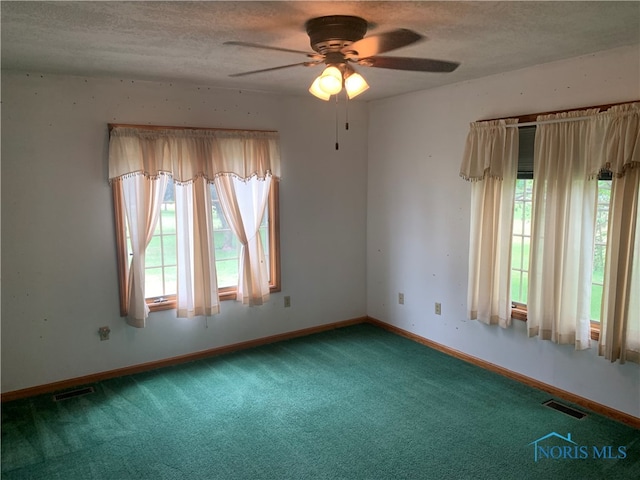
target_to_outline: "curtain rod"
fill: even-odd
[[[534,126],[546,124],[565,123],[585,120],[593,118],[593,114],[592,116],[586,116],[569,118],[555,119],[540,121],[534,121],[522,123],[510,124],[505,125],[505,127],[514,127],[518,128],[521,127]]]
[[[148,125],[126,124],[109,123],[108,128],[110,133],[113,128],[119,128],[146,129],[155,130],[193,130],[216,131],[243,132],[279,133],[275,130],[267,130],[245,129],[216,128],[208,127],[209,128],[186,126],[170,126]]]
[[[505,117],[477,120],[480,122],[499,120],[503,120],[506,118],[518,119],[519,123],[516,125],[510,125],[519,127],[526,126],[531,126],[541,124],[535,119],[542,115],[564,113],[594,109],[598,109],[603,112],[614,106],[637,103],[640,102],[640,100],[629,100],[627,101],[607,104],[588,106],[562,110],[549,111],[530,114]],[[584,119],[577,117],[567,121],[579,120]],[[551,120],[547,122],[555,122]]]

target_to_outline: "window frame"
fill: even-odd
[[[121,181],[115,179],[112,183],[112,190],[116,245],[117,268],[119,292],[120,316],[126,316],[127,307],[126,302],[126,293],[128,286],[129,264],[126,233],[126,219],[122,199],[122,190]],[[270,277],[269,288],[271,293],[281,291],[280,246],[279,179],[272,177],[268,201],[269,226],[268,230],[269,240],[269,269]],[[151,312],[173,309],[177,308],[176,294],[163,297],[150,297],[145,300]],[[218,288],[218,296],[220,301],[237,299],[237,287]]]

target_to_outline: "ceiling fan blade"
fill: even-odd
[[[383,33],[370,35],[347,46],[342,49],[342,54],[352,54],[360,58],[365,58],[396,49],[412,44],[424,38],[423,36],[413,31],[406,29],[399,29]]]
[[[264,45],[247,42],[235,41],[228,41],[223,43],[224,45],[228,45],[246,47],[286,52],[306,55],[310,57],[316,57],[318,54],[308,52],[290,49],[283,48]]]
[[[460,64],[456,62],[452,62],[432,59],[405,57],[395,57],[375,56],[370,58],[360,59],[357,63],[364,66],[400,70],[426,72],[449,73],[454,71]]]
[[[321,62],[302,62],[298,63],[269,68],[251,71],[228,75],[231,77],[237,77],[249,75],[266,72],[279,70],[297,66],[315,66]]]

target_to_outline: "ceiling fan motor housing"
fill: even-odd
[[[336,15],[332,16],[327,16],[311,19],[306,22],[305,27],[310,39],[311,48],[318,53],[325,54],[329,52],[336,52],[349,45],[363,38],[367,31],[368,26],[367,21],[359,17],[351,16]]]

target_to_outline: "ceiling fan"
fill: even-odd
[[[309,60],[302,62],[229,75],[237,77],[301,66],[313,66],[325,64],[326,68],[314,81],[309,90],[312,94],[324,100],[329,100],[330,96],[338,94],[344,88],[350,99],[370,88],[363,77],[355,71],[352,64],[369,67],[422,72],[436,72],[447,73],[455,70],[460,63],[431,59],[407,57],[385,56],[378,55],[418,42],[423,39],[422,35],[407,29],[398,29],[365,37],[369,23],[360,17],[340,15],[333,15],[310,19],[304,25],[310,40],[310,45],[314,53],[239,41],[228,41],[223,44],[301,54],[306,55]]]

